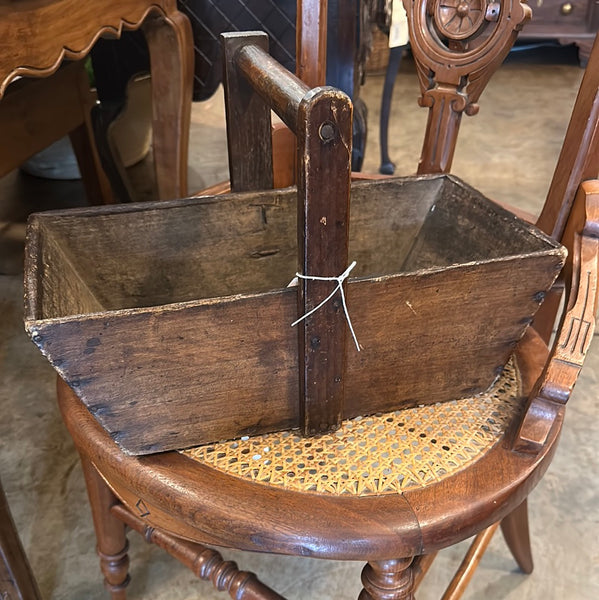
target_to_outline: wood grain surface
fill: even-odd
[[[285,190],[124,207],[109,207],[38,215],[30,223],[27,270],[27,327],[34,341],[119,444],[130,453],[147,453],[242,435],[299,426],[299,371],[297,331],[289,325],[297,318],[296,289],[286,287],[293,276],[297,258],[294,190]],[[352,238],[350,233],[350,256],[358,261],[358,276],[347,285],[348,309],[363,351],[358,353],[347,335],[342,358],[346,361],[343,418],[415,404],[447,400],[484,390],[495,379],[562,265],[564,252],[538,232],[456,180],[445,176],[356,183],[352,192]],[[435,225],[435,215],[454,215],[454,235]],[[447,306],[459,307],[447,321]]]

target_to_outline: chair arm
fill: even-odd
[[[563,273],[567,293],[566,300],[567,304],[547,363],[529,398],[529,402],[514,443],[514,449],[521,452],[536,453],[544,446],[562,406],[568,401],[581,369],[594,332],[596,311],[599,296],[597,283],[599,259],[599,179],[581,183],[562,241],[569,253]]]

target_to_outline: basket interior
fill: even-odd
[[[41,268],[35,305],[37,318],[46,319],[94,312],[159,305],[242,294],[256,294],[286,287],[297,271],[296,192],[291,189],[162,203],[115,209],[105,208],[38,215]],[[358,262],[352,276],[374,277],[464,263],[490,261],[504,257],[541,252],[556,247],[534,229],[452,177],[440,176],[363,182],[352,185],[349,259]]]

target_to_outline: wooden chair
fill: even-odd
[[[327,436],[307,441],[299,437],[245,439],[232,444],[214,444],[185,451],[135,457],[124,454],[62,379],[58,381],[58,400],[66,424],[81,455],[97,536],[101,567],[113,600],[123,600],[129,579],[126,526],[136,530],[191,568],[196,575],[238,599],[273,599],[282,597],[206,546],[212,545],[256,551],[368,562],[363,572],[361,600],[410,599],[436,551],[476,534],[474,543],[443,598],[459,598],[483,551],[499,524],[520,567],[527,573],[532,570],[525,499],[549,466],[557,445],[566,406],[592,336],[597,300],[597,280],[599,204],[598,160],[596,100],[599,96],[599,44],[595,48],[585,74],[548,199],[537,224],[568,247],[569,257],[562,277],[567,302],[560,320],[555,342],[550,351],[537,333],[530,327],[516,350],[512,364],[481,404],[490,405],[492,416],[480,408],[481,399],[466,399],[460,409],[476,422],[475,431],[494,429],[475,461],[455,458],[468,452],[469,442],[458,448],[459,439],[444,447],[439,436],[454,439],[457,414],[445,415],[446,405],[432,408],[432,417],[416,407],[383,418],[405,434],[405,443],[418,442],[423,457],[409,464],[406,471],[393,473],[404,481],[400,492],[374,493],[331,493],[336,475],[333,469],[315,473],[329,482],[321,491],[282,485],[276,478],[277,461],[269,483],[256,481],[252,468],[243,473],[233,466],[258,445],[280,448],[281,469],[296,469],[320,449],[326,452]],[[440,434],[426,446],[440,445],[441,466],[426,475],[425,438],[430,417],[441,422]],[[367,441],[371,428],[386,424],[368,419],[351,442]],[[442,168],[450,162],[451,152],[429,153]],[[254,184],[261,188],[273,182],[266,169],[267,176]],[[449,115],[447,130],[456,131],[456,115]],[[442,85],[429,95],[444,94],[447,88]],[[231,175],[233,187],[244,167]],[[383,448],[383,453],[402,452],[400,448]],[[463,99],[464,111],[471,104]]]
[[[362,599],[411,598],[437,550],[476,534],[474,543],[444,598],[458,598],[499,523],[519,566],[528,573],[532,568],[525,499],[545,472],[555,451],[567,402],[591,337],[596,306],[597,246],[596,236],[599,184],[591,180],[598,171],[596,99],[599,95],[599,48],[595,48],[578,98],[551,189],[538,225],[568,246],[571,256],[562,276],[568,301],[552,351],[531,328],[515,352],[514,365],[486,399],[500,415],[499,424],[477,460],[446,466],[429,480],[402,473],[407,484],[400,493],[339,495],[326,491],[317,492],[257,482],[231,473],[231,466],[263,440],[244,440],[236,446],[224,444],[139,457],[125,455],[62,380],[58,381],[58,395],[63,417],[81,455],[97,535],[101,566],[113,600],[124,598],[129,576],[125,525],[136,530],[186,564],[201,578],[209,580],[235,598],[281,598],[250,574],[241,572],[205,544],[265,552],[317,556],[323,558],[360,560],[368,563],[364,570]],[[428,433],[417,424],[425,417],[415,409],[407,409],[393,426],[405,428],[418,442]],[[284,461],[297,451],[304,461],[313,441],[289,440]],[[471,400],[468,409],[484,430],[489,416],[476,410],[476,400]],[[411,464],[411,473],[420,473],[423,463]],[[262,188],[273,181],[268,177],[254,184]],[[453,458],[460,450],[441,448]],[[439,435],[453,436],[451,425]],[[517,409],[525,398],[524,411]]]

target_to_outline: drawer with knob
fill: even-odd
[[[519,37],[520,40],[533,39],[553,39],[565,44],[574,43],[578,45],[581,62],[584,63],[589,51],[596,33],[599,28],[599,0],[527,0],[533,12],[531,21],[525,25]]]
[[[540,26],[545,27],[554,25],[556,29],[567,28],[565,29],[585,27],[587,16],[589,0],[529,0],[528,4],[531,6],[533,15],[530,23],[526,25],[524,31],[530,30]]]

